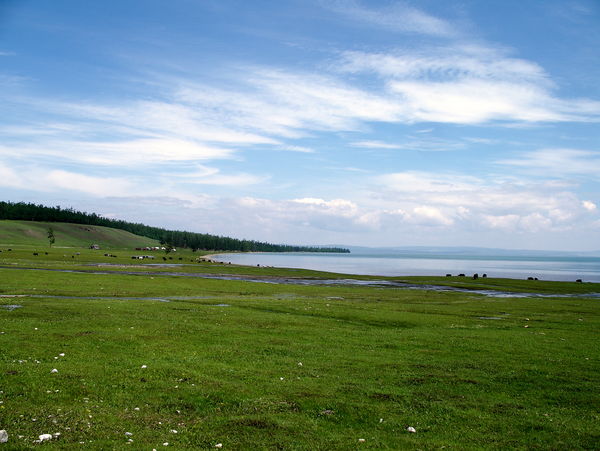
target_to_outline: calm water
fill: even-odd
[[[541,280],[574,281],[580,279],[589,282],[600,282],[600,257],[561,257],[485,256],[457,256],[421,254],[415,253],[375,254],[362,253],[342,254],[310,253],[248,253],[246,254],[222,254],[214,257],[216,261],[230,262],[234,264],[268,266],[319,270],[350,274],[393,276],[428,275],[439,275],[464,273],[468,275],[485,273],[490,277],[499,277],[518,278],[537,277]]]

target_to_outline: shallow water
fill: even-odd
[[[319,279],[275,277],[268,277],[262,278],[243,275],[213,274],[173,272],[151,272],[121,271],[117,273],[109,271],[85,270],[71,270],[48,268],[21,268],[0,266],[0,268],[39,271],[49,271],[73,273],[112,275],[161,276],[170,276],[187,277],[220,280],[234,280],[261,283],[292,285],[330,286],[358,286],[432,291],[441,292],[458,292],[504,298],[554,298],[558,297],[563,298],[571,297],[584,298],[600,298],[600,293],[572,294],[561,294],[514,292],[486,289],[471,289],[429,284],[417,284],[379,279],[368,280],[354,279]],[[144,299],[151,300],[174,299],[169,297],[161,298],[152,297],[146,298],[126,297],[122,298],[114,297],[106,297],[112,299]],[[94,296],[87,299],[105,299],[105,297]],[[54,297],[52,296],[35,295],[39,297]],[[205,298],[207,297],[192,297],[194,299]],[[179,300],[187,297],[178,297]]]

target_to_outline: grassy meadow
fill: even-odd
[[[174,268],[156,268],[130,259],[139,252],[123,249],[93,251],[82,248],[52,247],[23,242],[8,249],[0,232],[0,429],[9,432],[9,442],[0,445],[1,450],[50,449],[403,449],[600,449],[600,318],[599,299],[585,296],[545,298],[491,297],[468,293],[351,286],[303,286],[165,275]],[[348,276],[301,270],[247,267],[195,261],[199,254],[185,251],[170,254],[156,253],[156,262],[186,263],[175,271],[190,274],[247,274],[254,277],[293,277],[336,278]],[[563,294],[600,292],[599,284],[577,284],[490,279],[428,278],[402,278],[413,283],[444,283],[455,286]],[[52,439],[36,444],[40,434],[55,434]],[[108,274],[93,274],[100,263]]]

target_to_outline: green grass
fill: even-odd
[[[30,221],[0,220],[0,246],[27,246],[46,250],[50,247],[46,232],[50,226],[54,230],[56,241],[54,247],[58,248],[69,247],[88,247],[92,244],[97,244],[104,248],[130,248],[150,246],[157,246],[158,242],[149,238],[138,236],[122,230],[99,226],[65,223],[50,223]]]
[[[473,294],[379,288],[284,285],[156,275],[165,269],[135,267],[146,275],[123,275],[134,251],[112,250],[117,257],[103,257],[103,251],[53,249],[34,257],[31,248],[19,247],[10,252],[0,246],[0,265],[18,269],[0,269],[0,428],[9,431],[9,442],[0,446],[8,450],[35,449],[39,434],[61,432],[59,437],[42,445],[49,449],[166,449],[213,449],[218,442],[228,449],[600,449],[600,355],[597,342],[600,323],[599,299],[587,298],[493,298]],[[469,288],[494,287],[505,291],[600,292],[598,284],[572,284],[491,279],[479,281],[427,277],[405,279],[412,282],[457,284]],[[258,276],[348,277],[317,272],[188,262],[198,254],[183,251],[167,262],[187,262],[184,272],[247,274]],[[24,270],[28,267],[48,269],[88,269],[93,262],[120,263],[109,275]],[[16,304],[23,306],[12,311],[2,307]]]

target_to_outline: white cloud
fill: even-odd
[[[128,195],[136,190],[136,184],[126,178],[93,176],[62,170],[45,170],[38,167],[18,168],[12,168],[0,163],[0,186],[47,193],[51,192],[66,191],[78,192],[100,197]]]
[[[450,216],[445,214],[438,208],[430,206],[424,205],[413,208],[412,215],[415,221],[420,224],[432,225],[435,224],[445,225],[446,226],[451,225],[455,222]]]
[[[352,217],[356,215],[357,211],[357,205],[353,202],[343,199],[333,199],[328,201],[323,199],[315,198],[304,198],[300,199],[295,199],[291,202],[304,205],[310,210],[325,214],[336,215],[346,217]]]
[[[588,211],[593,212],[597,210],[597,205],[594,203],[590,201],[585,200],[583,201],[582,202],[582,206]]]

